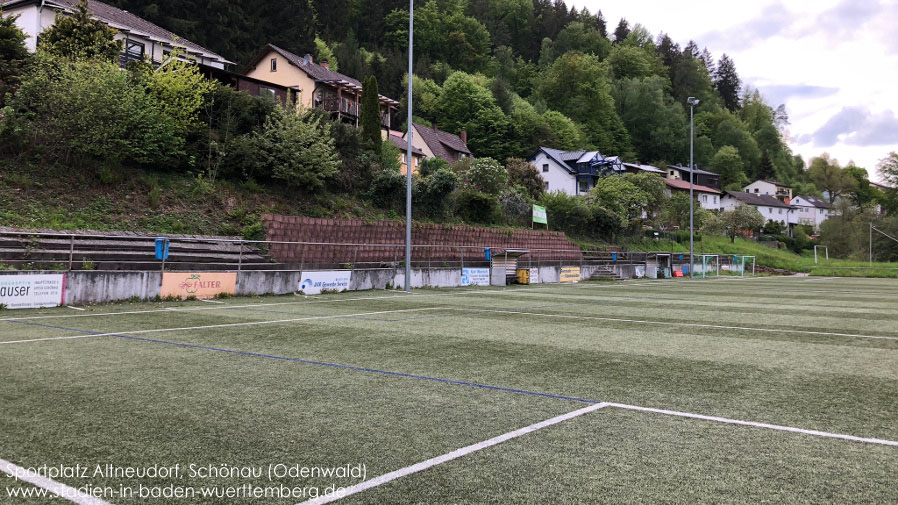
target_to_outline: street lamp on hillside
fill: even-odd
[[[690,161],[689,165],[690,183],[690,266],[689,270],[691,278],[694,278],[694,187],[694,123],[693,119],[694,115],[694,107],[700,103],[700,100],[694,97],[688,97],[687,103],[690,107]]]

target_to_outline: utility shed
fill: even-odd
[[[511,282],[515,282],[517,275],[518,259],[522,256],[530,253],[530,250],[522,249],[491,250],[491,285],[498,286],[504,286]]]

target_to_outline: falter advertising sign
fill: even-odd
[[[207,299],[212,298],[219,294],[228,294],[232,295],[236,293],[236,285],[237,275],[234,271],[229,273],[215,272],[165,272],[163,275],[160,296],[164,298],[168,296],[185,299],[191,297],[195,297],[199,299]]]
[[[0,275],[0,304],[9,309],[43,308],[61,306],[65,301],[65,274],[43,274],[29,275],[22,274],[18,275]]]

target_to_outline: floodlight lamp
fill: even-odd
[[[687,105],[688,104],[692,106],[698,105],[700,102],[700,100],[694,97],[688,97],[687,101]]]

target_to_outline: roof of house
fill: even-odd
[[[115,29],[124,33],[130,32],[163,43],[178,47],[182,47],[190,53],[199,54],[208,58],[217,59],[224,63],[233,63],[216,53],[173,33],[129,12],[96,0],[88,0],[88,8],[93,16]],[[74,11],[79,0],[46,0],[43,5],[67,11]],[[0,4],[4,8],[9,8],[17,4],[26,4],[34,0],[2,0]]]
[[[356,88],[361,92],[363,89],[363,84],[359,81],[349,76],[342,74],[315,62],[310,58],[303,57],[279,47],[273,44],[269,43],[262,49],[247,67],[247,72],[254,67],[271,51],[278,53],[290,63],[300,69],[316,82],[342,84],[352,88]],[[380,99],[393,105],[397,105],[400,103],[383,95],[379,95]]]
[[[762,179],[761,181],[781,187],[787,188],[791,188],[791,186],[774,181],[770,180]]]
[[[425,125],[414,123],[418,134],[427,145],[436,157],[448,160],[456,157],[449,154],[450,150],[471,156],[473,156],[467,145],[459,136]]]
[[[636,169],[647,172],[665,174],[665,171],[653,166],[648,165],[644,165],[637,163],[628,163],[624,162],[623,164],[624,166]]]
[[[606,161],[616,164],[620,162],[619,157],[615,156],[605,157],[598,151],[589,151],[585,150],[571,151],[567,151],[544,147],[540,147],[538,152],[542,151],[550,158],[573,175],[577,173],[576,165],[581,164],[590,163],[597,157]]]
[[[870,181],[870,186],[873,187],[880,189],[892,189],[892,187],[888,185]]]
[[[402,137],[390,134],[389,139],[393,144],[395,146],[404,152],[407,152],[408,145],[406,141]],[[418,148],[413,146],[412,151],[413,155],[419,155],[424,156],[425,154],[422,150]]]
[[[795,199],[799,198],[808,202],[812,205],[817,208],[830,209],[833,205],[826,201],[811,195],[800,195]]]
[[[677,179],[664,179],[666,185],[674,189],[683,190],[689,190],[690,185],[688,181]],[[706,186],[698,185],[693,184],[693,190],[697,192],[701,192],[717,194],[721,194],[721,191]]]
[[[780,207],[785,208],[791,208],[791,206],[770,195],[762,195],[744,192],[745,191],[726,191],[724,197],[730,196],[746,204],[754,206]]]
[[[705,175],[718,176],[719,174],[703,170],[696,168],[691,170],[689,167],[687,167],[676,165],[667,165],[671,168],[682,171],[689,172],[691,171],[698,175]]]

